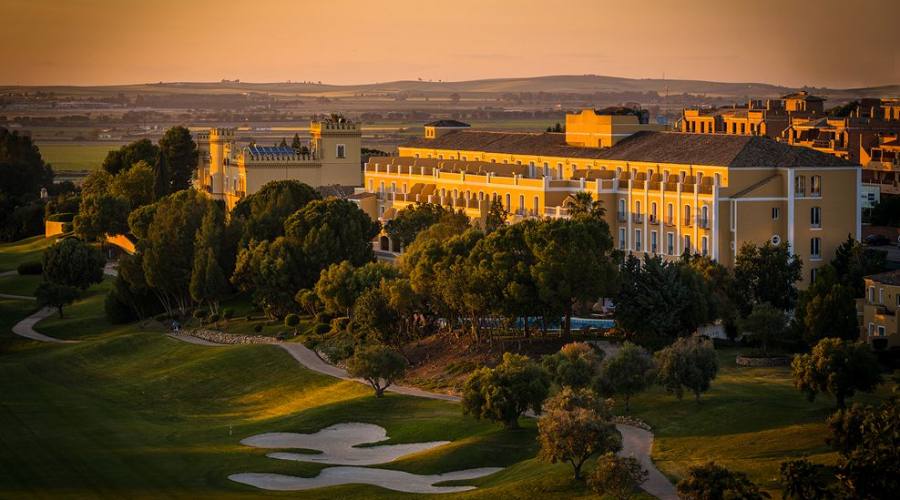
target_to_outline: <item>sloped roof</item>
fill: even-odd
[[[749,136],[718,134],[696,134],[669,132],[639,132],[619,142],[611,148],[601,150],[601,158],[605,159],[659,163],[671,163],[722,166],[734,168],[747,167],[849,167],[856,164],[846,160],[808,148],[788,145],[764,136]]]
[[[450,119],[443,119],[424,124],[427,127],[471,127],[468,123]]]
[[[891,285],[900,285],[900,270],[894,270],[873,275],[867,276],[865,278],[881,283]]]
[[[565,143],[565,134],[474,131],[465,130],[451,132],[433,139],[418,138],[400,146],[420,148],[532,155],[554,157],[577,158],[737,167],[848,167],[856,164],[828,154],[802,147],[788,145],[763,136],[748,136],[717,134],[700,134],[642,131],[625,138],[610,148],[597,148],[570,146]]]

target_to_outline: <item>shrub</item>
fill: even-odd
[[[770,497],[764,492],[760,492],[758,486],[752,483],[744,473],[732,472],[712,462],[702,465],[689,467],[689,476],[677,483],[677,491],[679,499],[686,500],[730,499],[759,500]]]
[[[207,311],[203,309],[194,309],[192,316],[196,319],[201,320],[201,322],[205,319],[207,315]]]
[[[318,313],[315,316],[315,320],[319,323],[329,323],[333,319],[332,315],[326,312],[323,311]]]
[[[111,289],[106,295],[104,301],[104,308],[105,314],[111,323],[116,324],[124,324],[135,320],[135,315],[131,307],[121,299],[115,289]]]
[[[261,333],[263,329],[263,325],[260,323],[258,323],[254,325],[253,330],[256,333]]]
[[[224,308],[222,312],[222,315],[223,319],[228,320],[232,318],[234,314],[234,313],[233,309],[229,308]]]
[[[598,459],[594,470],[588,479],[588,485],[592,490],[600,495],[608,495],[616,499],[625,500],[631,498],[637,489],[648,477],[648,472],[642,468],[639,461],[632,457],[618,457],[613,453],[607,453]]]
[[[298,315],[292,313],[285,316],[284,321],[284,326],[291,328],[295,328],[299,324],[300,320]]]
[[[334,318],[331,322],[331,331],[336,332],[342,332],[346,331],[350,323],[350,318],[346,317],[340,317]]]
[[[220,316],[217,314],[212,314],[207,317],[209,323],[215,323],[219,321],[220,320]]]
[[[20,275],[40,275],[43,271],[43,267],[40,261],[31,261],[29,262],[25,262],[19,265],[16,272]]]
[[[314,326],[313,331],[314,334],[322,335],[329,332],[330,330],[330,325],[323,323],[318,323]]]

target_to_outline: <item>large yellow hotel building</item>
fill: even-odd
[[[730,267],[742,243],[788,242],[804,264],[803,286],[815,277],[816,269],[831,258],[836,248],[849,235],[859,238],[861,221],[859,208],[860,166],[824,153],[777,142],[767,137],[666,132],[633,114],[585,112],[567,115],[565,133],[526,133],[471,130],[467,124],[450,120],[427,123],[424,136],[398,147],[398,156],[372,157],[364,167],[364,192],[354,197],[369,214],[385,222],[411,203],[430,202],[462,210],[474,220],[484,220],[492,199],[502,200],[513,222],[536,217],[566,217],[573,194],[584,190],[603,203],[617,249],[638,254],[649,253],[674,258],[686,251],[705,254]],[[381,248],[399,250],[383,237]]]

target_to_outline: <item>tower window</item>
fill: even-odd
[[[336,147],[336,158],[342,159],[346,157],[346,148],[344,144],[338,144]]]

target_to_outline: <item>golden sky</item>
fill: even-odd
[[[214,81],[224,78],[261,82],[310,80],[341,84],[413,79],[453,80],[557,74],[598,74],[611,76],[765,82],[794,86],[850,87],[900,83],[900,0],[634,0],[630,1],[582,0],[320,0],[0,0],[0,84],[109,84],[166,81]]]

